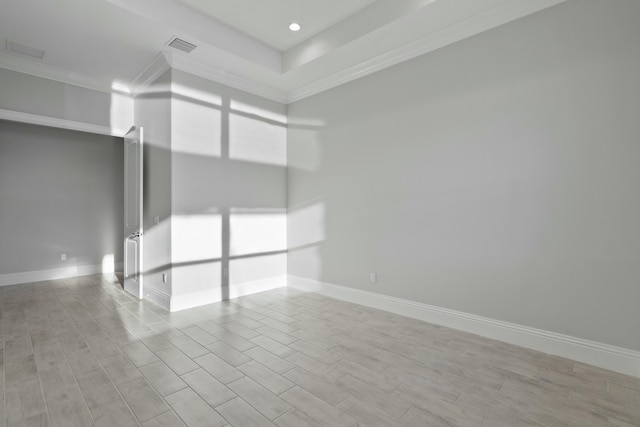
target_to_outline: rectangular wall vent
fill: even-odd
[[[189,53],[194,50],[197,46],[193,44],[179,38],[174,38],[169,44],[169,46],[181,51],[188,53]]]
[[[9,40],[6,40],[6,50],[14,53],[27,56],[38,59],[43,59],[45,52],[44,50],[38,49],[24,44]]]

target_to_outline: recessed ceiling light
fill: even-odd
[[[301,29],[301,25],[298,23],[294,22],[289,25],[289,29],[294,32],[296,32],[300,30]]]

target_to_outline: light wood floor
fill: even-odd
[[[640,426],[640,380],[468,334],[313,294],[281,289],[171,314],[150,303],[138,303],[125,294],[112,276],[92,276],[0,288],[2,311],[2,419],[9,426],[183,426],[346,426]]]

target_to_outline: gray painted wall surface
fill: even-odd
[[[126,127],[126,124],[121,123],[122,116],[127,114],[129,101],[124,102],[122,96],[97,91],[0,68],[0,109],[15,111],[109,127]],[[124,111],[115,112],[115,109],[123,109]]]
[[[142,94],[135,98],[134,116],[136,125],[143,127],[143,216],[144,238],[143,267],[145,272],[144,281],[144,289],[153,288],[167,295],[171,294],[171,227],[170,223],[171,213],[171,155],[170,151],[171,137],[170,104],[170,90],[171,72],[168,71],[161,76]],[[159,225],[153,222],[154,215],[159,215]],[[167,273],[167,284],[162,281],[162,273]]]
[[[571,1],[288,106],[289,274],[370,291],[629,348],[640,351],[640,190],[640,48],[640,2]],[[369,272],[378,272],[379,283],[369,285]]]
[[[135,99],[135,122],[144,128],[144,211],[145,245],[144,254],[145,288],[151,287],[172,297],[202,293],[202,301],[206,304],[208,298],[234,296],[230,286],[286,274],[286,147],[285,106],[175,70],[169,70]],[[167,283],[162,282],[162,273],[167,273]],[[158,214],[160,224],[154,224],[153,219]],[[228,276],[223,274],[223,267],[229,270]]]
[[[237,284],[286,274],[286,145],[286,106],[173,69],[172,75],[171,126],[171,153],[172,271],[172,295],[219,291],[223,299],[233,294],[231,287]],[[228,277],[223,273],[223,269],[229,269]],[[234,259],[235,255],[247,257],[242,259]]]
[[[0,274],[6,274],[89,265],[102,264],[104,255],[114,255],[116,264],[123,261],[123,139],[119,138],[11,122],[0,120]],[[68,253],[67,261],[60,261],[60,253]]]

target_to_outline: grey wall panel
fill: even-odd
[[[5,274],[99,264],[108,256],[113,256],[116,263],[122,262],[123,204],[123,139],[119,138],[5,121],[0,121],[0,274]],[[68,253],[67,261],[60,261],[60,253]]]
[[[288,106],[288,196],[289,274],[370,291],[629,348],[640,350],[638,305],[640,300],[640,119],[640,51],[636,45],[640,37],[640,3],[633,1],[604,2],[570,1],[340,87]],[[369,285],[369,272],[378,272],[378,284]]]

